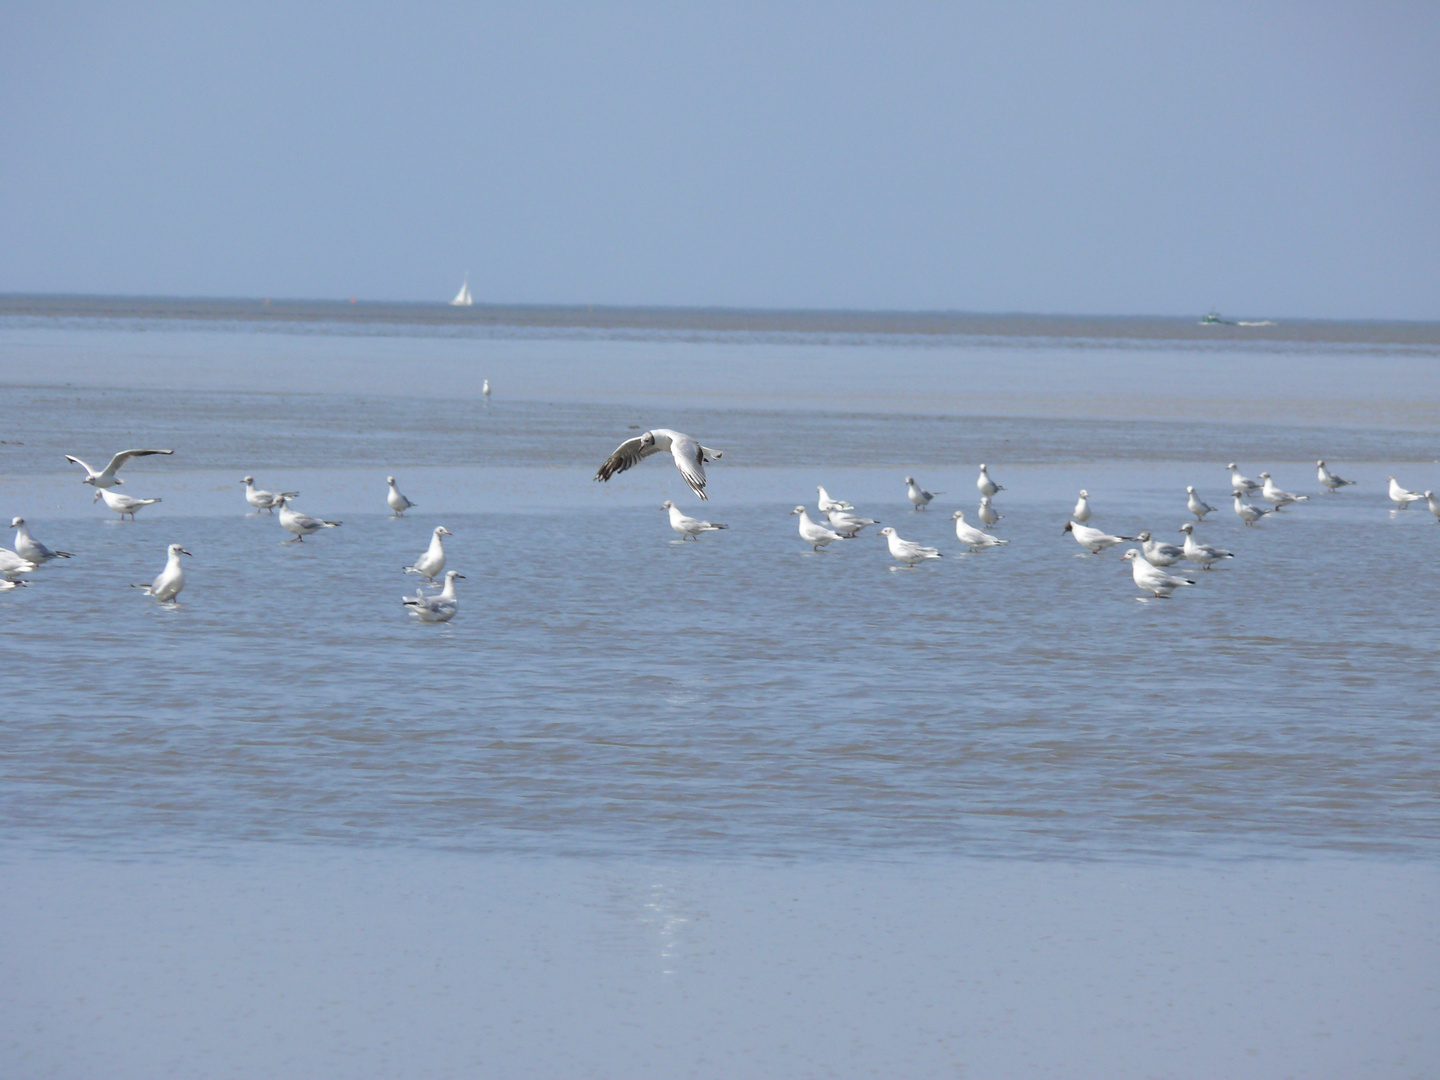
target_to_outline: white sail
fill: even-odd
[[[468,272],[461,288],[454,298],[450,303],[453,306],[472,306],[473,300],[468,285]]]

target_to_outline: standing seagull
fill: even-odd
[[[1236,492],[1233,496],[1233,510],[1239,516],[1246,526],[1252,526],[1265,516],[1275,511],[1269,509],[1264,509],[1250,504],[1244,503],[1240,494]]]
[[[1193,536],[1194,524],[1188,522],[1181,526],[1180,531],[1186,535],[1183,552],[1186,559],[1199,565],[1208,571],[1214,563],[1226,558],[1235,558],[1234,554],[1225,549],[1197,543]]]
[[[982,551],[986,548],[1008,544],[1008,540],[1001,539],[987,533],[969,524],[965,521],[963,510],[958,509],[951,515],[954,521],[957,538],[973,553]]]
[[[1392,475],[1389,479],[1389,488],[1388,493],[1389,497],[1396,505],[1398,510],[1408,510],[1410,503],[1422,500],[1425,496],[1419,493],[1407,490],[1399,485]]]
[[[979,467],[979,474],[976,481],[976,486],[979,492],[983,496],[993,497],[999,490],[1005,490],[1003,486],[995,483],[988,474],[986,463],[981,463]]]
[[[442,526],[438,526],[433,530],[431,542],[426,552],[411,565],[403,568],[405,573],[417,573],[433,583],[435,577],[443,571],[446,559],[442,544],[441,537],[454,535]]]
[[[455,593],[454,581],[465,577],[457,571],[451,570],[446,575],[444,589],[438,594],[428,597],[419,591],[413,597],[402,597],[402,603],[410,613],[425,622],[447,622],[454,617],[458,610],[458,600]]]
[[[856,508],[846,501],[833,499],[823,486],[817,486],[818,499],[816,508],[823,513],[828,513],[832,511],[850,511]]]
[[[914,512],[925,509],[938,493],[932,493],[920,487],[912,476],[906,476],[905,481],[908,486],[906,495],[913,504]]]
[[[1083,524],[1089,521],[1092,515],[1088,502],[1088,490],[1081,489],[1071,517],[1075,522]]]
[[[994,527],[1004,516],[994,510],[990,496],[981,496],[977,515],[987,527]]]
[[[682,541],[697,539],[699,534],[706,532],[728,529],[728,525],[704,521],[687,516],[674,505],[672,501],[666,500],[660,507],[669,511],[670,524],[673,530],[682,535]]]
[[[161,502],[161,498],[136,499],[124,494],[103,487],[97,490],[97,495],[102,498],[110,509],[119,513],[122,522],[127,514],[134,520],[136,512],[140,509]]]
[[[879,531],[886,537],[889,550],[893,557],[908,568],[913,568],[917,563],[942,557],[938,549],[923,546],[918,543],[901,539],[893,527],[888,526]]]
[[[1199,498],[1193,485],[1187,487],[1187,509],[1196,516],[1198,521],[1203,521],[1206,514],[1213,512],[1217,509],[1209,505]]]
[[[1185,585],[1194,585],[1196,581],[1169,574],[1145,561],[1137,549],[1130,549],[1122,556],[1122,560],[1131,563],[1133,580],[1137,586],[1144,591],[1153,593],[1156,598],[1168,598],[1175,588]]]
[[[71,553],[52,550],[32,537],[23,518],[17,517],[12,520],[11,526],[17,530],[15,540],[15,551],[20,558],[38,565],[56,558],[73,558]]]
[[[833,510],[827,512],[827,517],[832,528],[843,536],[853,538],[865,527],[879,523],[879,519],[867,519],[846,511],[839,511]]]
[[[1179,546],[1168,544],[1155,540],[1149,531],[1141,531],[1135,539],[1142,543],[1142,553],[1146,561],[1157,567],[1170,567],[1185,557],[1183,549]]]
[[[283,544],[303,542],[305,536],[310,535],[321,530],[340,526],[343,522],[323,520],[289,509],[287,497],[281,496],[276,498],[276,505],[279,510],[279,522],[283,529],[294,534],[294,539]]]
[[[37,568],[37,564],[7,549],[0,548],[0,577],[8,579],[15,575],[33,572]]]
[[[1426,499],[1428,511],[1437,518],[1437,524],[1440,524],[1440,500],[1436,499],[1435,492],[1430,489],[1423,493]],[[19,545],[17,541],[17,550]]]
[[[192,555],[177,542],[168,546],[167,565],[149,586],[138,585],[133,587],[141,588],[148,595],[163,602],[173,602],[185,585],[185,576],[180,560],[181,555]]]
[[[1277,511],[1287,506],[1303,501],[1308,501],[1308,496],[1298,496],[1280,489],[1274,482],[1269,472],[1263,472],[1259,474],[1264,483],[1262,490],[1263,497],[1274,506]]]
[[[704,446],[689,435],[669,429],[652,429],[637,437],[626,440],[603,462],[593,480],[604,482],[616,474],[627,470],[653,454],[666,450],[671,452],[676,466],[692,491],[702,500],[709,498],[705,493],[706,480],[704,464],[711,459],[721,459],[722,453]]]
[[[403,516],[405,510],[411,508],[416,505],[398,490],[394,476],[388,476],[386,479],[389,489],[387,496],[387,503],[392,510],[395,517]]]
[[[836,540],[851,538],[833,529],[817,523],[811,520],[805,506],[798,506],[792,511],[792,515],[799,515],[798,531],[801,538],[806,542],[812,544],[812,550],[818,552],[823,547]]]
[[[1134,540],[1135,538],[1105,534],[1102,530],[1081,525],[1068,521],[1061,534],[1070,533],[1079,544],[1087,549],[1093,554],[1099,554],[1102,550],[1120,543]]]
[[[300,492],[280,492],[279,496],[275,493],[254,488],[253,476],[246,476],[239,482],[245,485],[245,491],[244,496],[248,504],[258,510],[268,510],[273,514],[277,497],[297,498]]]
[[[171,455],[174,451],[170,449],[133,449],[117,453],[104,468],[98,472],[82,460],[70,455],[66,455],[66,460],[85,469],[87,474],[82,483],[90,484],[102,490],[124,482],[114,476],[118,469],[133,458],[154,455]]]
[[[482,381],[482,394],[487,400],[491,395],[491,387],[488,378]]]
[[[1327,469],[1325,460],[1321,459],[1316,462],[1318,481],[1332,493],[1338,492],[1342,486],[1353,486],[1356,482],[1344,479]]]
[[[1233,462],[1226,466],[1231,474],[1232,495],[1248,495],[1260,490],[1261,485],[1245,477],[1239,473],[1237,464]]]

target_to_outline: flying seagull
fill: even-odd
[[[594,479],[603,483],[616,474],[627,470],[651,455],[666,450],[670,451],[678,469],[692,491],[703,501],[708,498],[705,492],[706,479],[704,465],[708,460],[722,458],[722,452],[703,446],[691,436],[669,429],[653,429],[622,443],[600,466]]]
[[[170,449],[132,449],[115,454],[103,470],[97,471],[78,457],[66,455],[66,460],[84,468],[87,474],[82,483],[90,484],[98,488],[108,488],[124,482],[114,475],[122,466],[133,458],[154,455],[171,455],[174,451]]]

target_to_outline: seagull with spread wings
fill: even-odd
[[[722,452],[703,446],[691,436],[669,429],[653,429],[622,443],[599,468],[594,478],[598,481],[608,481],[613,475],[627,470],[651,455],[666,450],[671,452],[676,466],[693,492],[703,501],[708,498],[705,492],[706,479],[704,465],[708,460],[722,458]]]
[[[66,460],[80,466],[86,470],[87,475],[81,482],[103,489],[124,483],[115,475],[121,466],[134,458],[155,455],[171,455],[174,451],[170,449],[131,449],[115,454],[103,470],[97,471],[78,457],[66,455]]]

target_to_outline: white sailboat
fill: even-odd
[[[474,302],[468,286],[468,271],[461,288],[454,298],[449,302],[451,306],[471,306]]]

